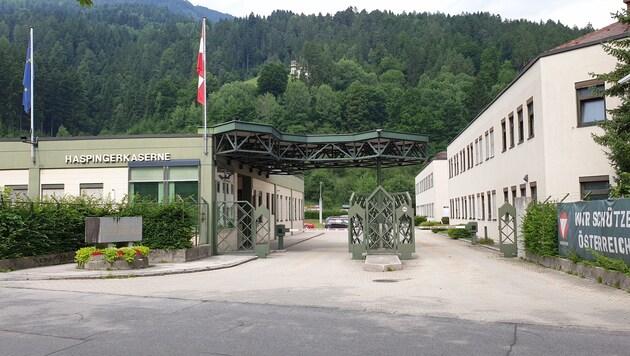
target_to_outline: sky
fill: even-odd
[[[238,17],[243,17],[252,13],[263,16],[269,16],[273,10],[288,10],[300,14],[336,13],[352,6],[356,7],[358,11],[388,10],[395,13],[410,12],[438,12],[456,15],[465,12],[487,12],[500,15],[504,19],[519,19],[524,18],[532,21],[549,20],[560,21],[563,25],[584,27],[590,22],[596,30],[614,22],[610,14],[626,8],[622,0],[414,0],[356,0],[352,1],[340,0],[319,0],[311,1],[289,0],[188,0],[189,2]]]

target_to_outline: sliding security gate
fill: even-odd
[[[217,254],[245,253],[255,253],[259,258],[264,258],[268,255],[270,250],[269,245],[271,229],[270,215],[269,210],[261,206],[256,209],[247,201],[228,201],[224,202],[217,202],[216,215],[215,223],[217,228],[215,237]]]
[[[411,207],[411,199],[408,193],[395,193],[390,195],[383,187],[379,186],[372,194],[353,194],[350,201],[348,234],[349,242],[349,249],[354,259],[362,259],[364,254],[399,254],[402,259],[411,259],[411,255],[415,250],[415,242],[413,224],[413,213]]]

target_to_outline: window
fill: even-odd
[[[496,190],[493,190],[492,193],[492,205],[494,214],[491,216],[493,216],[493,220],[496,220],[496,218],[498,214],[498,209],[496,201]],[[491,218],[490,215],[489,218]]]
[[[508,188],[506,187],[503,188],[504,196],[504,203],[508,203],[509,201],[509,197]]]
[[[507,150],[506,131],[506,125],[505,118],[501,121],[502,133],[502,152],[504,152]]]
[[[41,196],[44,197],[60,197],[64,195],[64,184],[42,184],[41,189]]]
[[[199,201],[198,200],[198,181],[190,181],[186,182],[184,181],[182,182],[175,182],[171,183],[173,186],[173,192],[174,196],[177,196],[183,199],[190,199],[195,202]],[[229,195],[229,184],[227,190]]]
[[[512,194],[512,205],[515,205],[515,201],[517,196],[517,193],[516,186],[512,186],[511,188]]]
[[[103,197],[103,184],[101,183],[81,183],[80,186],[80,195],[83,196],[95,197],[98,198]]]
[[[485,143],[486,147],[485,148],[486,152],[486,156],[485,158],[487,161],[490,157],[490,148],[489,133],[487,130],[485,133]]]
[[[526,184],[521,184],[520,187],[520,196],[522,197],[526,197]]]
[[[578,127],[594,125],[599,121],[605,120],[605,102],[603,94],[604,86],[603,82],[596,80],[591,80],[575,84],[576,88],[578,105]]]
[[[483,143],[483,137],[481,136],[479,136],[479,150],[480,154],[479,161],[480,164],[483,163],[484,158]]]
[[[519,144],[524,142],[524,134],[525,136],[524,129],[523,112],[522,105],[517,108],[518,132],[518,142]]]
[[[491,192],[489,191],[488,190],[486,194],[487,198],[487,216],[488,220],[491,220],[492,218],[492,206],[493,208],[491,197]]]
[[[528,124],[529,132],[528,139],[534,137],[535,128],[534,119],[534,109],[533,98],[529,98],[527,102],[528,118]]]
[[[477,137],[475,140],[475,165],[479,164],[479,140]]]
[[[7,185],[4,187],[10,189],[10,196],[13,197],[17,198],[18,197],[22,198],[24,197],[28,197],[28,185]]]
[[[531,182],[529,183],[530,187],[530,195],[532,199],[533,202],[537,202],[537,186],[536,182]]]
[[[160,197],[160,183],[156,182],[139,182],[135,183],[132,183],[132,189],[134,195],[138,195],[145,199],[158,201]]]
[[[581,200],[606,200],[609,196],[609,178],[606,174],[602,176],[580,177],[579,180],[580,184]]]
[[[490,158],[493,158],[494,156],[494,132],[493,128],[490,128],[489,132],[490,150]]]
[[[509,126],[509,130],[510,146],[508,147],[513,148],[514,146],[514,120],[513,113],[511,113],[508,116]]]
[[[481,204],[481,220],[485,220],[485,204],[484,193],[482,193],[480,194]]]

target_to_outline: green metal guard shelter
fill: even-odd
[[[229,164],[233,162],[266,175],[287,175],[298,174],[310,169],[327,168],[344,168],[355,167],[376,169],[378,187],[371,195],[352,197],[348,233],[349,249],[354,258],[360,258],[365,253],[397,253],[404,259],[411,258],[411,253],[415,251],[415,242],[413,230],[413,209],[409,192],[388,194],[381,186],[383,168],[423,164],[428,158],[428,140],[426,136],[378,130],[353,134],[318,135],[283,134],[270,125],[236,121],[231,121],[208,128],[208,133],[212,138],[214,159],[223,161]],[[256,219],[246,219],[255,223],[248,227],[254,237],[248,239],[254,246],[259,238],[262,245],[266,243],[268,248],[269,237],[257,232]],[[218,240],[217,226],[222,225],[215,221],[212,234],[214,246],[223,242]],[[216,211],[215,216],[227,216]],[[265,226],[264,231],[270,231],[269,227]]]

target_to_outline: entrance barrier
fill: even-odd
[[[348,234],[349,250],[353,259],[362,259],[364,254],[397,254],[402,259],[410,259],[415,251],[415,239],[413,225],[413,213],[411,207],[411,198],[408,192],[390,194],[380,185],[372,194],[352,194],[350,201]]]

